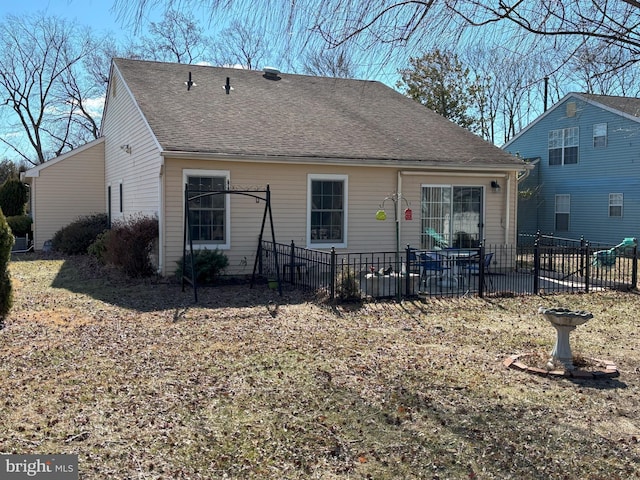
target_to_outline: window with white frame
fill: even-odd
[[[566,194],[560,194],[555,196],[555,229],[557,232],[568,231],[570,223],[570,195]]]
[[[609,217],[622,217],[623,213],[623,193],[609,193]]]
[[[473,248],[478,246],[482,237],[482,214],[483,186],[422,185],[421,218],[421,249],[440,249],[449,247],[464,248]]]
[[[346,247],[347,204],[348,180],[347,175],[318,175],[310,174],[308,178],[308,217],[307,221],[308,243],[317,246],[322,245],[340,247]]]
[[[549,165],[561,165],[574,164],[578,163],[578,141],[579,143],[578,127],[573,127],[549,131],[548,141]]]
[[[602,148],[607,146],[607,123],[593,124],[593,144],[594,148]]]
[[[189,236],[195,246],[201,248],[209,247],[218,248],[230,248],[230,227],[229,194],[215,193],[226,189],[229,181],[229,172],[225,171],[201,170],[184,170],[183,175],[183,183],[187,185],[190,199],[189,207],[190,219]]]

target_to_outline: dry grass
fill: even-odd
[[[339,479],[627,479],[640,477],[640,386],[637,295],[612,292],[583,295],[366,304],[331,307],[289,290],[282,299],[265,287],[229,286],[201,290],[198,306],[177,285],[154,282],[129,282],[91,267],[85,259],[24,259],[11,264],[16,294],[15,306],[0,337],[0,452],[5,453],[79,453],[81,479],[181,478]],[[572,333],[572,347],[579,355],[615,361],[621,373],[618,379],[586,381],[536,376],[502,366],[503,358],[516,353],[548,354],[553,345],[554,331],[536,311],[540,305],[590,310],[595,318]]]

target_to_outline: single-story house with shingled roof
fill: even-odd
[[[395,251],[396,237],[392,213],[385,223],[375,219],[381,204],[391,213],[395,205],[384,199],[398,194],[400,244],[424,248],[432,247],[434,230],[452,245],[472,246],[482,240],[492,244],[516,244],[517,175],[526,168],[524,162],[381,83],[369,81],[287,74],[270,69],[259,71],[123,59],[113,59],[99,139],[26,172],[24,178],[31,186],[35,249],[39,249],[58,230],[82,214],[107,213],[114,222],[140,214],[157,216],[160,228],[158,250],[159,273],[171,275],[183,253],[185,185],[209,189],[270,188],[275,237],[279,243],[349,252]],[[222,249],[229,257],[229,273],[249,273],[255,257],[264,208],[253,199],[227,194],[192,205],[195,221],[190,233],[196,248]],[[412,220],[405,220],[403,212],[408,207],[413,211]]]

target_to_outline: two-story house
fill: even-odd
[[[523,235],[538,231],[564,237],[616,244],[626,237],[637,237],[640,233],[640,99],[623,97],[570,93],[523,130],[502,148],[531,162],[535,166],[519,186],[520,196],[518,206],[518,232]]]

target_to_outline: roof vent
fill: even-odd
[[[263,72],[264,70],[264,78],[271,80],[280,80],[280,72],[277,68],[271,67],[264,67]]]
[[[188,75],[188,79],[185,83],[185,84],[187,87],[187,91],[189,91],[190,90],[192,86],[197,86],[195,82],[192,79],[192,72],[189,71]]]

